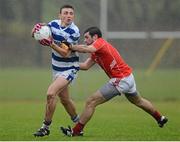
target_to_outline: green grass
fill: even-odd
[[[76,137],[72,138],[66,137],[60,133],[59,128],[61,126],[66,126],[70,124],[72,127],[72,123],[67,115],[61,105],[58,105],[54,116],[53,123],[51,129],[51,135],[47,137],[43,138],[34,138],[31,133],[35,132],[40,126],[42,121],[44,109],[44,102],[26,101],[8,101],[4,102],[1,102],[0,107],[1,116],[0,119],[1,124],[0,131],[0,140],[21,140],[25,141],[29,140],[33,141],[38,140],[46,140],[44,141],[53,140],[57,141],[62,140],[112,140],[159,140],[163,141],[168,140],[180,140],[179,132],[180,134],[179,126],[180,110],[176,108],[180,108],[180,101],[174,102],[155,102],[156,106],[169,118],[169,123],[163,128],[159,128],[153,119],[148,115],[144,112],[138,109],[129,103],[124,101],[116,102],[113,101],[102,105],[98,107],[96,112],[95,112],[94,116],[85,129],[85,133],[84,137]],[[81,111],[83,106],[83,102],[77,102],[78,110]]]
[[[51,82],[51,71],[43,69],[5,69],[0,71],[0,99],[30,99],[34,100],[35,99],[42,100],[46,94],[46,89],[47,91],[48,86]],[[145,76],[144,70],[135,70],[134,74],[136,81],[137,87],[142,96],[154,100],[175,100],[180,99],[180,94],[179,96],[180,88],[179,86],[180,82],[180,70],[160,70],[156,71],[150,76]],[[108,79],[104,72],[100,70],[92,70],[88,71],[83,71],[79,72],[79,75],[77,79],[71,86],[70,90],[73,98],[78,99],[84,100],[88,96],[95,91],[105,83]]]
[[[144,71],[140,70],[134,72],[135,75],[137,86],[142,96],[151,100],[156,107],[165,115],[168,116],[169,120],[168,124],[163,129],[159,128],[154,120],[147,114],[141,110],[129,103],[123,96],[117,97],[111,101],[98,107],[93,117],[85,129],[85,133],[84,137],[75,137],[71,138],[63,136],[59,131],[59,126],[73,125],[63,107],[58,103],[56,112],[55,112],[51,128],[51,132],[50,136],[43,138],[33,138],[32,133],[40,127],[43,119],[46,93],[46,90],[51,81],[51,74],[49,70],[35,69],[5,69],[0,71],[0,140],[35,141],[54,141],[52,140],[61,141],[74,141],[81,140],[79,141],[108,140],[112,141],[115,140],[146,140],[158,141],[156,140],[165,141],[180,141],[180,132],[179,128],[180,124],[179,117],[180,119],[180,98],[179,94],[180,90],[179,86],[180,82],[180,70],[161,70],[154,72],[151,76],[147,77],[144,75]],[[74,100],[75,100],[78,112],[83,110],[85,99],[105,82],[107,81],[107,78],[102,71],[94,71],[93,70],[86,72],[80,72],[77,80],[74,85],[71,86],[71,93]]]

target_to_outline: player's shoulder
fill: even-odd
[[[72,23],[70,27],[72,29],[76,32],[79,32],[79,29],[77,25],[73,22]]]
[[[52,26],[53,25],[59,25],[60,24],[58,19],[55,19],[51,21],[47,24],[50,25]]]
[[[99,38],[93,43],[97,43],[104,44],[107,42],[102,38]]]

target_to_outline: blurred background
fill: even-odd
[[[0,0],[0,68],[13,67],[27,67],[31,66],[36,67],[50,67],[50,49],[46,48],[42,48],[39,44],[31,38],[30,32],[34,24],[41,22],[45,22],[47,23],[52,20],[57,18],[59,12],[59,8],[64,4],[72,4],[75,8],[76,15],[75,22],[79,27],[82,33],[88,26],[98,26],[102,29],[104,28],[100,21],[105,13],[101,13],[102,8],[101,4],[107,2],[107,21],[106,30],[114,32],[126,31],[133,32],[172,31],[170,32],[175,32],[180,30],[179,24],[180,22],[180,0],[175,0],[171,1],[167,0],[150,0],[146,1],[142,0],[93,0],[52,0],[53,1],[45,0]],[[128,63],[135,68],[146,68],[150,65],[159,49],[163,44],[167,38],[160,38],[162,39],[147,37],[136,39],[136,35],[131,38],[111,38],[107,39],[117,48]],[[180,68],[180,56],[179,39],[177,38],[172,44],[170,49],[164,55],[158,67],[167,68]]]
[[[180,0],[123,0],[50,0],[0,0],[0,69],[1,73],[0,84],[0,97],[4,99],[16,97],[21,98],[42,98],[42,95],[34,95],[37,94],[45,94],[47,86],[51,81],[51,48],[40,46],[31,36],[31,30],[36,23],[41,22],[47,23],[52,20],[58,18],[59,10],[62,5],[67,4],[73,5],[75,9],[75,22],[79,27],[82,34],[85,29],[90,26],[97,26],[101,28],[105,38],[117,48],[122,56],[129,65],[134,68],[141,91],[149,97],[156,98],[165,94],[170,98],[177,98],[177,95],[172,95],[171,93],[173,89],[177,94],[180,81],[179,71],[180,65],[180,25],[179,27],[180,19]],[[105,75],[99,69],[96,65],[92,71],[88,73],[81,72],[80,76],[71,91],[78,96],[81,94],[90,94],[104,83],[107,79]],[[80,54],[80,60],[83,61],[89,54]],[[153,91],[158,89],[160,95],[154,96],[152,95]],[[94,82],[99,82],[99,85],[93,87]],[[94,72],[99,72],[102,74],[96,76]],[[79,42],[83,43],[83,36]],[[168,88],[172,81],[172,88]],[[97,81],[97,78],[102,78],[102,80]],[[149,77],[144,77],[147,75],[152,75]],[[34,90],[33,93],[28,90]],[[167,87],[167,91],[163,89]],[[93,78],[90,73],[92,73]]]

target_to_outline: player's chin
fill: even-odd
[[[71,19],[67,19],[66,22],[68,25],[72,23],[74,21]]]

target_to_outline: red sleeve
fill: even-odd
[[[104,40],[102,38],[98,38],[93,44],[94,47],[98,50],[104,46]]]

